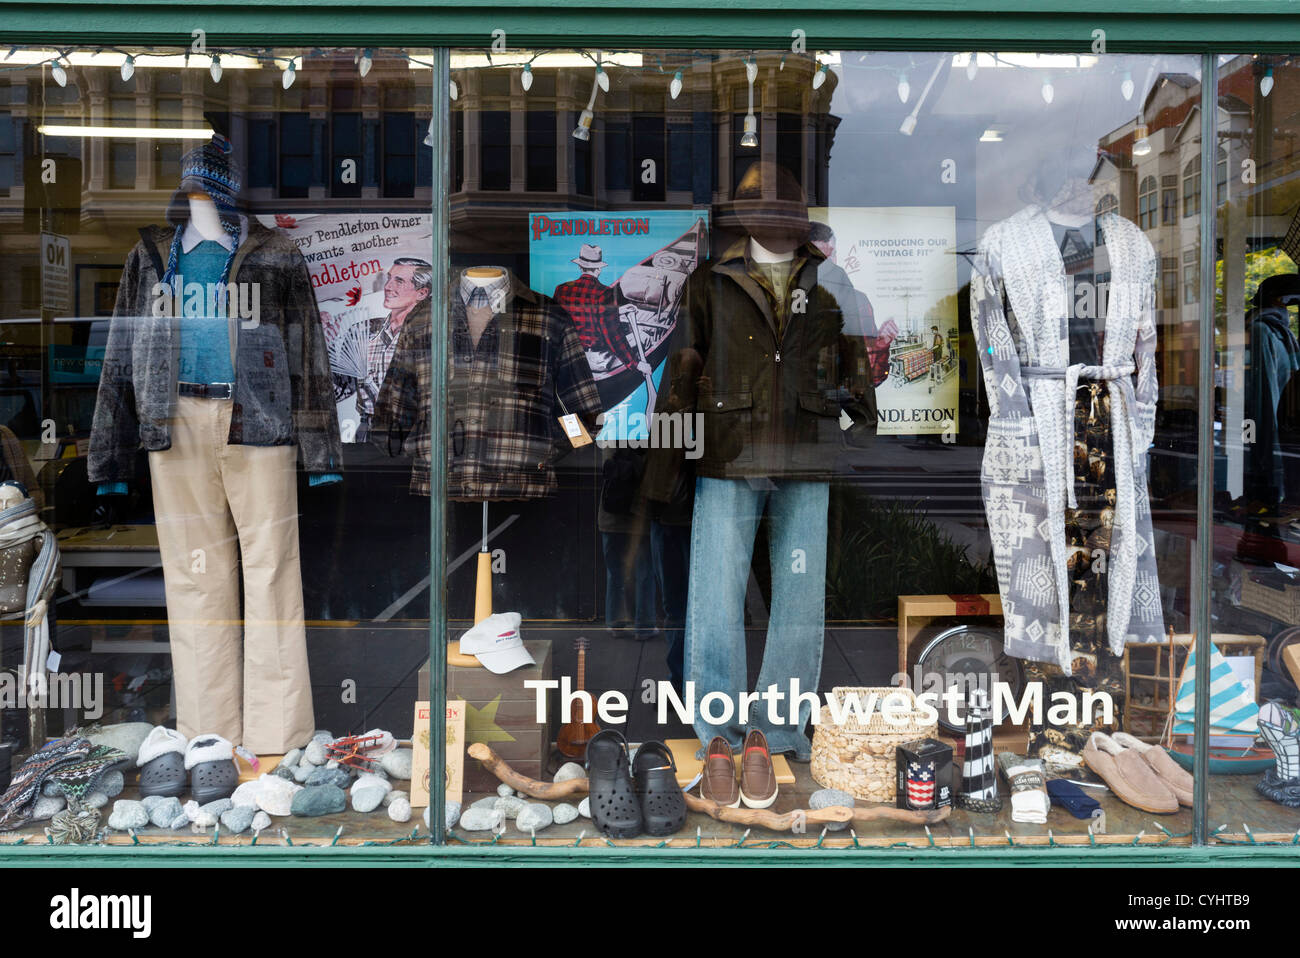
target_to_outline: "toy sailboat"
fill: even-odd
[[[1212,736],[1242,736],[1246,746],[1223,746],[1211,742],[1209,750],[1209,771],[1216,774],[1258,773],[1274,766],[1272,749],[1256,746],[1255,740],[1259,733],[1259,707],[1250,691],[1237,677],[1217,647],[1210,642],[1210,727],[1207,733]],[[1166,733],[1165,747],[1179,764],[1190,770],[1193,766],[1195,725],[1194,717],[1197,688],[1196,677],[1196,656],[1194,647],[1188,654]]]

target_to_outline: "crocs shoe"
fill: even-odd
[[[176,797],[182,793],[186,785],[185,753],[188,741],[182,733],[159,725],[151,731],[144,741],[139,751],[137,762],[141,770],[139,787],[141,796]]]
[[[238,784],[238,770],[234,760],[233,746],[229,741],[217,735],[199,735],[190,741],[184,760],[185,769],[190,771],[192,796],[200,806],[232,795]]]
[[[673,755],[662,741],[645,742],[637,751],[632,766],[634,787],[641,810],[645,833],[656,837],[674,834],[685,825],[687,809],[682,791],[677,781],[677,772]]]
[[[635,838],[641,833],[643,819],[630,776],[630,769],[626,739],[620,732],[608,728],[593,736],[586,748],[586,767],[589,781],[590,807],[594,824],[610,838]]]

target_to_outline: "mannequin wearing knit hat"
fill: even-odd
[[[146,227],[128,263],[114,316],[108,352],[124,358],[105,362],[92,437],[92,476],[104,492],[124,492],[136,447],[146,447],[168,611],[178,733],[188,738],[217,736],[262,755],[281,754],[310,740],[315,724],[307,652],[298,534],[297,459],[315,484],[340,480],[341,456],[326,347],[308,271],[297,247],[281,233],[240,215],[237,202],[243,179],[229,140],[218,135],[182,156],[180,181],[166,212],[167,227]],[[259,311],[249,318],[227,307],[227,290],[244,302],[246,289]],[[175,306],[159,315],[153,298],[170,294]]]

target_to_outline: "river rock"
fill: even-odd
[[[514,797],[516,792],[508,785],[504,783],[498,785],[496,792],[499,797]]]
[[[106,773],[101,779],[96,790],[103,793],[109,798],[114,798],[121,794],[125,786],[124,772],[117,770],[113,770]]]
[[[251,826],[254,832],[259,832],[271,826],[272,822],[270,816],[264,811],[258,811],[254,815]]]
[[[391,789],[391,785],[387,781],[370,774],[362,774],[351,787],[352,806],[355,811],[367,813],[379,807],[385,797]]]
[[[220,814],[220,822],[223,828],[234,834],[242,833],[250,827],[257,812],[253,806],[245,805],[235,805]]]
[[[200,812],[204,812],[215,817],[219,817],[223,812],[233,807],[233,800],[229,797],[218,799],[201,806]]]
[[[149,817],[140,801],[126,800],[119,800],[114,803],[113,809],[107,824],[108,828],[121,831],[142,828],[149,824]]]
[[[179,798],[175,797],[161,798],[152,805],[147,804],[147,799],[142,803],[146,809],[151,823],[155,826],[161,828],[171,828],[174,821],[181,816],[188,824],[189,820],[185,813]]]
[[[317,769],[317,766],[305,761],[304,763],[292,770],[293,781],[304,786]]]
[[[162,802],[167,801],[165,797],[157,795],[150,795],[140,799],[141,803],[145,808],[148,813],[152,814],[153,809]]]
[[[403,823],[409,821],[411,817],[412,811],[409,801],[405,798],[399,798],[388,804],[387,813],[389,818],[395,822]]]
[[[335,739],[332,733],[327,730],[316,730],[313,735],[312,741],[321,743],[323,745],[332,743]]]
[[[413,753],[411,749],[405,748],[398,748],[383,755],[380,761],[381,767],[390,777],[405,780],[410,780],[412,773]]]
[[[550,806],[540,803],[527,803],[519,813],[515,822],[515,826],[520,832],[528,833],[539,831],[551,825],[554,820]]]
[[[315,767],[311,771],[304,784],[309,786],[329,784],[342,788],[347,788],[351,780],[351,776],[345,771],[339,768]]]
[[[263,784],[256,794],[257,806],[271,816],[286,816],[291,814],[293,798],[296,793],[302,790],[302,786],[296,785],[281,778],[263,775],[258,781]]]
[[[179,815],[175,817],[169,825],[169,829],[173,831],[180,831],[189,827],[193,823],[183,810]]]
[[[32,819],[38,821],[50,819],[66,806],[66,799],[61,796],[55,797],[48,797],[42,796],[35,801],[32,813]]]
[[[44,783],[41,790],[41,794],[46,797],[63,797],[63,794],[57,782],[51,780]]]
[[[93,745],[106,745],[120,750],[125,753],[133,766],[136,764],[141,746],[154,727],[148,722],[132,722],[108,725],[86,736]]]
[[[552,811],[555,824],[560,825],[567,824],[575,820],[579,817],[579,809],[572,805],[567,803],[562,803],[555,806]]]
[[[504,815],[501,810],[472,806],[460,816],[460,827],[467,831],[480,831],[495,830],[501,828],[504,823]]]
[[[384,807],[390,807],[392,802],[400,798],[409,800],[409,796],[407,792],[402,790],[392,790],[385,795],[381,805]]]
[[[444,807],[445,811],[445,827],[448,832],[456,826],[461,816],[462,804],[457,802],[446,802]],[[430,821],[430,808],[426,807],[424,814],[424,820],[426,827],[431,830]]]
[[[489,796],[477,800],[470,805],[470,808],[474,808],[491,810],[496,808],[496,804],[498,800],[498,796]]]
[[[321,785],[304,788],[294,795],[291,804],[291,811],[294,816],[311,817],[332,814],[344,811],[347,805],[346,795],[341,788],[331,785]]]
[[[303,752],[303,748],[294,748],[285,754],[280,763],[280,767],[296,767],[300,762]]]
[[[81,802],[88,808],[98,809],[106,806],[109,800],[109,796],[100,790],[95,790],[85,795]]]
[[[506,819],[513,820],[522,812],[528,803],[524,800],[516,797],[498,797],[495,802],[494,807],[502,811]]]
[[[582,799],[578,806],[578,811],[581,816],[587,818],[591,818],[590,803],[590,797]]]
[[[573,762],[569,762],[562,765],[555,774],[553,781],[557,783],[574,779],[586,778],[587,774],[582,765]]]
[[[319,766],[324,765],[327,760],[324,743],[316,738],[305,748],[302,758],[302,763],[314,766]]]
[[[298,767],[289,767],[281,766],[276,768],[272,774],[276,777],[291,783],[295,781],[295,773]]]
[[[828,788],[816,791],[809,797],[809,809],[816,810],[839,806],[843,806],[852,809],[855,801],[852,795],[841,790]],[[827,830],[832,832],[844,830],[848,827],[848,822],[830,822],[825,824]]]
[[[196,801],[192,799],[184,803],[183,810],[190,822],[195,821],[199,812],[200,805]]]

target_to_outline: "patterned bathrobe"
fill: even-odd
[[[1147,488],[1147,452],[1153,437],[1156,400],[1154,301],[1155,252],[1136,225],[1112,213],[1098,218],[1112,269],[1101,366],[1070,365],[1068,330],[1067,278],[1050,222],[1039,207],[1030,207],[987,229],[980,243],[971,284],[971,316],[991,408],[981,480],[1004,614],[1006,651],[1016,657],[1059,664],[1065,675],[1072,674],[1069,623],[1070,595],[1067,567],[1066,510],[1074,507],[1075,400],[1079,380],[1104,382],[1110,399],[1116,494],[1110,552],[1104,556],[1109,582],[1105,624],[1112,653],[1121,655],[1125,641],[1158,642],[1164,633]]]

